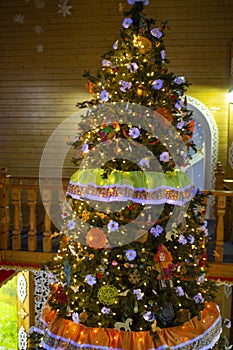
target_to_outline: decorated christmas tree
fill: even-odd
[[[214,303],[215,284],[207,278],[208,264],[206,251],[208,244],[208,232],[205,217],[205,197],[193,184],[185,170],[195,146],[192,141],[192,132],[194,125],[191,112],[187,108],[185,92],[189,84],[184,78],[169,72],[163,39],[168,26],[166,21],[158,24],[155,19],[148,18],[142,11],[149,1],[128,0],[129,8],[124,14],[120,36],[110,51],[103,55],[100,68],[95,77],[85,71],[88,89],[92,95],[90,99],[77,104],[82,111],[82,119],[79,123],[79,132],[74,142],[74,160],[77,170],[71,178],[67,190],[67,200],[62,209],[61,247],[54,260],[46,265],[46,269],[53,274],[55,280],[42,315],[41,331],[43,335],[41,346],[46,349],[122,349],[126,350],[179,349],[209,349],[215,344],[221,332],[221,320],[218,309]]]

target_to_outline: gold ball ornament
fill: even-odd
[[[145,87],[141,85],[137,87],[137,95],[140,96],[146,96],[146,94],[147,92]]]
[[[138,36],[134,38],[133,42],[134,46],[138,48],[142,54],[143,54],[150,51],[152,47],[152,44],[150,40],[143,36]]]
[[[84,312],[81,312],[79,316],[80,316],[80,322],[85,322],[88,318],[88,314],[87,313],[83,311]]]
[[[148,235],[148,231],[142,230],[142,228],[139,232],[138,230],[138,233],[139,238],[135,240],[138,242],[145,243],[147,241]],[[139,236],[139,234],[140,234],[142,235]]]

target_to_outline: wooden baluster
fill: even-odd
[[[12,249],[15,250],[20,250],[21,248],[21,189],[19,184],[18,187],[13,187],[12,190],[12,201],[14,209],[13,226],[12,245]]]
[[[28,250],[31,251],[35,251],[37,250],[36,223],[36,213],[37,193],[37,189],[33,188],[27,190],[28,199],[29,213],[29,222],[28,241]]]
[[[50,212],[51,206],[51,190],[49,189],[43,189],[42,192],[42,197],[43,203],[45,210],[44,224],[43,241],[43,251],[46,252],[50,252],[52,251],[52,247],[51,228]]]
[[[215,189],[218,190],[223,190],[224,188],[224,181],[225,173],[222,167],[221,162],[218,161],[216,166],[214,170],[215,176]]]
[[[225,214],[224,219],[224,228],[223,239],[224,241],[229,240],[231,239],[232,235],[232,226],[233,206],[233,201],[231,196],[226,198],[226,205],[228,209]],[[231,182],[226,180],[224,182],[225,174],[225,173],[220,162],[217,162],[217,164],[215,168],[215,176],[216,180],[215,187],[216,190],[232,190],[231,185],[232,187]],[[215,207],[215,214],[216,212],[216,205]],[[216,228],[217,226],[217,221],[216,223]]]
[[[226,197],[222,198],[222,200],[217,195],[214,207],[215,223],[215,230],[216,248],[216,252],[215,261],[218,262],[223,262],[224,241],[226,234],[226,232],[230,227],[228,223],[230,219],[230,214],[228,210],[227,213],[227,218],[225,215],[226,199],[227,201]],[[214,170],[215,176],[215,189],[218,190],[224,190],[224,181],[225,173],[223,168],[221,162],[218,161],[216,166]],[[224,211],[222,214],[222,207],[224,204]],[[231,202],[231,197],[228,201],[230,200]]]
[[[10,177],[7,173],[7,169],[3,168],[5,169],[1,169],[0,188],[0,249],[5,249],[5,250],[9,248],[9,225],[10,221],[9,206],[9,186],[8,188],[9,181],[9,177]]]
[[[220,194],[217,198],[216,216],[217,220],[216,231],[216,239],[215,258],[215,262],[222,263],[223,261],[224,240],[224,217],[226,209],[226,196],[222,196]]]

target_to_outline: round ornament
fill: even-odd
[[[134,46],[138,48],[142,54],[143,54],[151,50],[152,46],[152,44],[150,40],[143,36],[139,36],[135,37],[135,38],[133,42]]]
[[[118,294],[118,292],[117,288],[111,285],[105,285],[101,287],[98,292],[98,300],[102,303],[106,305],[110,305],[114,304],[117,300]]]
[[[95,249],[100,249],[104,247],[106,245],[107,241],[106,236],[104,232],[98,228],[93,228],[87,233],[86,237],[86,241],[87,245]]]
[[[88,318],[88,314],[87,313],[83,311],[84,312],[81,312],[79,316],[80,316],[80,322],[85,322]]]
[[[137,87],[137,95],[140,96],[146,96],[147,92],[146,87],[142,85],[141,85]]]
[[[165,306],[162,311],[159,315],[159,319],[162,323],[162,324],[166,326],[170,324],[174,318],[175,316],[175,314],[173,306],[170,304],[169,304]]]

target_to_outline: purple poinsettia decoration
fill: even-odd
[[[164,35],[163,34],[158,28],[153,28],[151,31],[152,36],[153,36],[159,39],[160,38]]]
[[[154,80],[152,84],[155,90],[160,90],[162,88],[163,84],[163,80],[159,79],[155,79],[157,80]]]
[[[104,101],[105,102],[107,102],[109,99],[109,94],[106,90],[102,90],[100,94],[100,99]]]
[[[122,24],[122,26],[126,29],[130,27],[132,25],[133,21],[131,18],[126,17],[123,21]]]
[[[134,260],[135,259],[137,254],[135,250],[131,249],[130,249],[126,251],[126,258],[130,261]]]
[[[119,224],[115,221],[111,220],[108,224],[107,227],[110,232],[113,232],[117,230],[119,226]]]
[[[140,130],[136,127],[134,127],[129,130],[129,135],[134,139],[138,138],[140,135]]]

